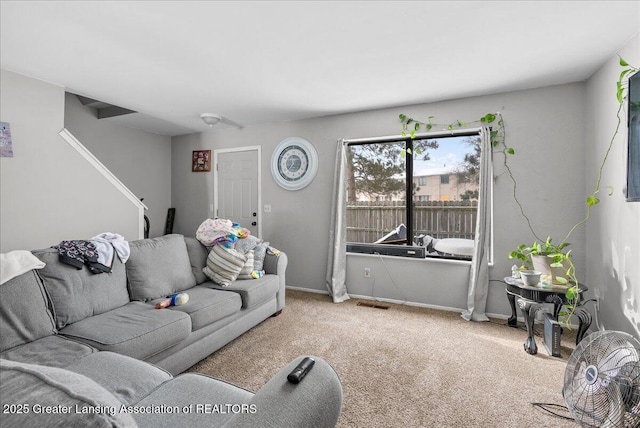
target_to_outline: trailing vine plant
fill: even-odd
[[[571,250],[564,250],[570,245],[568,241],[577,228],[585,224],[590,218],[592,208],[600,202],[599,196],[604,167],[611,151],[622,122],[621,114],[623,111],[626,94],[625,77],[640,70],[628,64],[621,56],[618,63],[623,68],[616,83],[616,98],[618,102],[617,122],[600,165],[596,182],[593,192],[586,197],[586,215],[573,226],[558,244],[553,244],[550,236],[543,240],[535,231],[531,221],[518,197],[518,188],[517,181],[509,165],[509,157],[516,154],[515,149],[507,145],[505,124],[501,113],[488,113],[474,121],[468,122],[457,120],[448,124],[440,124],[435,122],[435,116],[428,116],[425,122],[400,114],[399,118],[402,124],[402,136],[410,136],[413,140],[422,129],[427,132],[434,130],[446,130],[451,131],[475,125],[486,126],[490,127],[490,142],[494,151],[503,154],[503,166],[513,185],[512,196],[519,210],[535,240],[531,246],[522,244],[509,254],[509,259],[517,259],[521,261],[524,267],[531,267],[531,255],[540,255],[544,254],[551,258],[551,267],[565,269],[564,276],[555,276],[555,281],[568,287],[565,293],[566,301],[565,310],[560,311],[559,320],[562,325],[571,328],[570,321],[581,299],[579,286],[575,266],[571,258]],[[401,156],[412,155],[411,151],[401,153]],[[420,155],[421,151],[415,149],[415,155]],[[609,195],[612,195],[612,189],[609,185]]]

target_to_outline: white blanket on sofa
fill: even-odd
[[[0,254],[0,285],[33,269],[42,269],[46,264],[40,260],[29,251],[25,250],[16,250],[8,253],[4,253]]]

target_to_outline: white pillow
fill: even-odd
[[[211,250],[208,256],[206,265],[203,269],[203,273],[215,283],[224,287],[229,286],[232,282],[236,280],[240,272],[247,261],[247,257],[236,250],[227,248],[222,245],[215,245]]]
[[[239,280],[246,280],[256,278],[251,274],[254,270],[254,251],[250,251],[245,254],[247,260],[243,266],[237,278]]]

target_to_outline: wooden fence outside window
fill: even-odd
[[[477,214],[477,201],[413,201],[414,221],[414,236],[429,235],[437,239],[450,238],[457,238],[474,239]],[[395,229],[401,224],[406,224],[406,207],[404,201],[349,201],[346,208],[347,220],[347,242],[368,243],[373,243]]]

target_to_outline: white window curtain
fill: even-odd
[[[474,246],[474,252],[470,272],[469,284],[467,300],[467,310],[461,314],[464,319],[470,321],[488,321],[485,311],[488,294],[489,282],[489,259],[491,231],[491,215],[490,211],[492,170],[491,165],[492,150],[490,138],[490,130],[483,126],[481,130],[482,145],[480,163],[480,177],[478,201],[476,230]]]
[[[346,165],[346,154],[347,146],[345,140],[339,140],[337,147],[333,192],[331,218],[329,237],[329,243],[328,266],[326,280],[326,286],[335,304],[349,299],[347,292],[345,281],[346,275],[346,181],[345,177]]]

